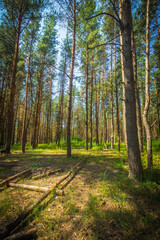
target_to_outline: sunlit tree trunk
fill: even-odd
[[[72,93],[73,77],[74,64],[75,54],[75,43],[76,27],[76,0],[73,0],[73,31],[72,48],[71,65],[70,69],[70,73],[69,88],[69,96],[68,113],[67,130],[67,156],[70,157],[71,157],[71,121],[72,105]]]
[[[122,46],[123,42],[122,37],[122,31],[120,27],[120,43],[121,59],[121,67],[122,77],[122,81],[123,97],[123,104],[122,102],[123,110],[123,130],[126,146],[127,144],[126,128],[126,121],[125,114],[126,116],[125,109],[125,92],[124,77],[124,72],[123,57],[123,50]],[[122,0],[119,0],[119,17],[122,21]]]
[[[111,63],[110,78],[110,86],[111,94],[110,98],[111,108],[111,149],[115,148],[114,147],[114,126],[113,111],[113,80],[112,65],[112,47],[113,45],[111,40]]]
[[[86,54],[86,118],[85,122],[86,128],[86,138],[85,149],[88,150],[88,45],[87,43]]]
[[[26,84],[25,94],[24,107],[24,117],[23,122],[22,137],[21,144],[22,152],[25,153],[25,149],[27,134],[27,129],[26,125],[27,121],[27,109],[28,111],[27,107],[28,93],[28,84],[29,80],[30,66],[31,51],[32,47],[32,37],[31,40],[29,52],[28,59],[27,69]]]
[[[64,94],[64,89],[65,81],[66,67],[66,54],[65,57],[64,67],[63,74],[62,84],[61,97],[61,107],[60,122],[60,128],[58,142],[58,146],[60,146],[60,141],[62,132],[62,128],[63,116],[63,108]]]
[[[131,37],[132,54],[133,62],[133,70],[134,76],[135,90],[136,106],[137,121],[138,135],[140,151],[143,152],[143,135],[142,126],[141,111],[140,107],[139,92],[137,86],[137,60],[135,44],[133,28],[132,26]]]
[[[117,82],[116,71],[116,21],[115,23],[115,43],[114,41],[115,45],[114,60],[114,72],[115,82],[115,86],[116,102],[116,123],[118,143],[118,151],[120,151],[120,126],[119,113],[119,109],[118,94]]]
[[[13,127],[12,140],[12,147],[14,145],[15,141],[16,125],[17,113],[17,107],[18,109],[17,105],[15,108],[14,115]]]
[[[106,52],[104,55],[104,95],[103,110],[103,115],[104,119],[103,124],[103,139],[106,150],[108,147],[106,141],[107,143],[107,121],[106,117],[107,107],[107,86],[106,71]]]
[[[93,98],[93,57],[92,59],[92,65],[91,80],[90,95],[90,150],[92,148],[93,144],[92,145],[93,139],[93,133],[92,118],[92,112]]]
[[[149,37],[149,33],[150,15],[149,13],[150,9],[150,0],[147,0],[147,8],[146,25],[146,66],[145,64],[146,68],[145,85],[145,104],[143,114],[143,122],[146,134],[147,144],[147,153],[148,163],[148,167],[150,167],[153,165],[152,158],[152,144],[151,129],[150,124],[148,120],[148,114],[150,102],[150,97],[149,80],[149,45],[150,41]]]
[[[95,80],[95,111],[96,125],[96,144],[99,145],[99,141],[98,128],[99,123],[98,118],[98,108],[97,93],[97,87],[96,74],[94,74]]]
[[[124,79],[125,101],[126,126],[127,146],[127,153],[129,168],[129,177],[135,179],[142,179],[143,175],[139,146],[137,129],[136,114],[136,107],[135,94],[134,81],[133,68],[132,61],[131,40],[132,18],[130,0],[120,0],[122,9],[122,17],[123,27],[121,24],[122,38],[123,59],[124,75]]]
[[[40,116],[41,112],[42,98],[43,81],[44,66],[45,56],[45,52],[44,55],[42,58],[42,60],[40,72],[40,76],[38,80],[37,98],[36,109],[34,122],[34,126],[33,141],[33,146],[32,144],[33,149],[36,149],[38,145],[38,141],[40,132]]]
[[[159,130],[158,134],[160,135],[160,97],[158,93],[157,86],[155,79],[155,76],[154,79],[154,83],[156,95],[156,106],[157,110],[158,122],[158,126]]]

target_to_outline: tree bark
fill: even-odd
[[[151,129],[150,124],[148,120],[148,114],[150,102],[150,98],[149,79],[149,45],[150,41],[149,37],[149,33],[150,15],[149,13],[150,9],[150,0],[147,0],[147,8],[146,25],[146,64],[145,83],[145,104],[143,114],[143,122],[146,134],[147,144],[147,151],[148,167],[150,167],[153,165],[152,158],[152,142]]]
[[[97,98],[97,110],[98,124],[98,129],[97,127],[98,131],[97,129],[98,133],[98,145],[99,145],[101,138],[101,134],[100,136],[101,132],[101,128],[100,125],[101,127],[100,120],[101,119],[100,112],[100,93],[101,79],[101,68],[99,71],[98,88],[97,86],[98,91]]]
[[[63,108],[64,92],[65,77],[66,71],[66,53],[65,55],[65,59],[64,64],[63,75],[61,88],[60,97],[60,101],[58,113],[57,120],[57,127],[56,140],[59,147],[60,145],[60,141],[62,132],[62,128],[63,114]]]
[[[38,80],[37,100],[36,109],[35,117],[34,122],[34,127],[33,142],[33,146],[32,144],[33,149],[36,149],[38,145],[38,141],[40,133],[40,116],[41,112],[42,98],[43,81],[44,66],[45,62],[45,52],[44,55],[42,58],[42,60],[40,72],[40,76]]]
[[[92,118],[92,112],[93,98],[93,63],[94,65],[93,61],[93,57],[92,60],[92,68],[91,77],[91,81],[90,96],[90,149],[92,149],[93,145],[92,141],[93,143],[93,133]]]
[[[17,96],[17,101],[16,106],[14,112],[13,128],[12,139],[12,146],[13,146],[15,142],[15,138],[16,126],[16,122],[18,109],[19,101],[19,96]]]
[[[6,179],[1,182],[0,181],[0,186],[7,185],[9,182],[14,180],[18,178],[19,177],[21,177],[27,174],[31,174],[32,173],[31,169],[27,170],[26,170],[22,172],[16,174]]]
[[[138,138],[137,130],[136,113],[136,106],[135,97],[134,82],[133,67],[132,62],[131,39],[132,20],[131,9],[130,0],[120,0],[122,11],[122,15],[123,27],[121,27],[122,35],[122,45],[123,57],[124,77],[125,103],[126,125],[127,147],[127,153],[129,168],[129,177],[135,179],[142,179],[143,175],[143,171],[141,161]]]
[[[15,46],[13,59],[12,74],[11,88],[10,99],[8,111],[8,115],[7,132],[8,130],[7,135],[6,151],[9,155],[10,154],[10,150],[12,138],[13,123],[14,113],[14,104],[16,88],[16,79],[17,67],[18,59],[19,41],[21,28],[22,16],[22,12],[23,0],[21,0],[19,6],[18,21],[16,33],[16,41]]]
[[[123,96],[123,100],[122,104],[123,108],[123,129],[124,137],[126,145],[127,147],[127,143],[126,128],[126,119],[125,115],[126,117],[125,108],[125,92],[124,77],[124,72],[123,57],[123,51],[122,44],[123,46],[122,34],[122,30],[120,27],[120,43],[121,59],[121,66],[122,78],[122,82]],[[119,0],[119,17],[121,21],[122,19],[122,0]]]
[[[133,28],[132,26],[131,35],[131,41],[132,51],[133,67],[134,78],[135,88],[136,107],[137,121],[138,134],[139,144],[140,151],[143,152],[143,135],[142,126],[141,111],[140,107],[139,92],[137,86],[137,61],[136,52],[134,36]]]
[[[71,120],[72,104],[72,93],[73,77],[74,66],[75,52],[75,43],[76,27],[76,0],[73,0],[73,31],[72,48],[71,65],[70,69],[70,73],[69,88],[69,96],[68,113],[67,130],[67,156],[70,157],[71,157]]]
[[[158,122],[158,132],[159,130],[158,134],[160,137],[160,105],[159,96],[157,88],[157,86],[156,81],[154,76],[154,83],[156,95],[156,106],[157,110]]]
[[[115,86],[116,102],[116,120],[117,130],[117,134],[118,140],[117,138],[118,142],[118,151],[120,151],[120,126],[119,113],[119,109],[118,94],[117,82],[116,71],[116,20],[115,22],[115,45],[114,60],[114,72],[115,82]]]
[[[98,110],[97,95],[97,85],[96,78],[96,74],[94,74],[95,80],[95,106],[96,110],[95,108],[96,112],[95,110],[96,117],[95,115],[96,119],[96,145],[99,145],[99,141],[98,130],[98,122],[99,124],[98,119]]]
[[[25,97],[24,103],[25,101],[24,107],[24,111],[23,126],[22,132],[21,147],[23,153],[25,153],[25,149],[27,134],[27,129],[26,125],[27,121],[27,109],[28,111],[27,107],[28,93],[28,83],[29,79],[30,65],[31,52],[32,46],[32,36],[31,38],[30,47],[28,57],[27,71],[26,82]]]
[[[85,123],[86,127],[86,136],[85,149],[88,150],[88,45],[87,43],[86,54],[86,119]]]
[[[104,98],[103,107],[103,115],[104,119],[103,124],[103,138],[104,144],[106,149],[108,149],[107,142],[106,144],[107,140],[107,121],[106,117],[107,107],[107,86],[106,71],[106,51],[104,54],[104,96],[103,100]]]
[[[31,228],[31,229],[17,233],[13,235],[6,238],[5,240],[23,240],[21,239],[28,240],[35,239],[37,238],[36,231],[37,233],[37,229],[35,228]]]
[[[114,127],[113,112],[113,81],[112,66],[112,45],[113,47],[112,43],[112,39],[111,41],[111,63],[110,78],[110,85],[111,95],[110,97],[111,101],[110,99],[111,103],[111,149],[115,148],[114,147]]]
[[[2,96],[1,95],[1,99],[0,106],[1,104],[0,119],[0,132],[1,140],[0,144],[1,146],[5,145],[5,130],[6,126],[7,110],[7,105],[10,105],[7,102],[7,97],[8,87],[8,83],[9,77],[8,75],[7,77],[4,92]],[[7,74],[9,75],[9,73]]]

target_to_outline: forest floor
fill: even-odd
[[[29,178],[20,179],[18,183],[22,183],[45,187],[53,185],[73,167],[80,161],[79,157],[86,156],[91,153],[86,163],[70,183],[64,190],[65,196],[55,196],[45,208],[41,211],[36,213],[36,217],[29,222],[27,227],[32,227],[36,226],[37,230],[38,240],[49,239],[60,240],[64,239],[75,240],[89,239],[96,240],[121,240],[125,239],[136,240],[140,239],[151,240],[156,240],[160,239],[160,168],[158,164],[160,161],[160,152],[154,153],[154,167],[150,170],[144,169],[145,180],[142,182],[138,182],[128,179],[128,166],[126,160],[126,152],[119,153],[115,150],[95,150],[87,151],[80,149],[74,149],[72,158],[67,158],[65,150],[46,150],[39,149],[35,150],[28,150],[24,155],[18,151],[14,151],[11,155],[0,157],[0,181],[19,172],[29,169],[36,173],[42,172],[44,168],[51,169],[63,168],[63,172],[40,179],[36,180]],[[14,220],[27,206],[35,201],[42,193],[22,189],[9,187],[0,192],[0,228],[3,229],[6,225]],[[144,168],[146,155],[145,152],[142,156]]]

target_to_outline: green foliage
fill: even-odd
[[[156,190],[158,189],[158,186],[156,182],[150,181],[146,181],[146,184],[152,188]]]
[[[0,173],[6,172],[4,171],[7,170],[3,167],[0,167]]]
[[[114,159],[114,163],[113,163],[115,167],[120,168],[122,168],[124,165],[124,160],[122,159]]]
[[[11,149],[13,150],[11,151],[21,150],[21,144],[19,143],[17,143],[13,145]],[[32,149],[32,147],[30,143],[27,143],[26,146],[26,150],[28,150]]]

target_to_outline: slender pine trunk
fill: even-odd
[[[72,48],[71,65],[70,69],[70,73],[69,88],[69,96],[68,113],[67,130],[67,156],[70,157],[71,157],[71,121],[72,105],[72,93],[73,77],[74,66],[75,52],[75,43],[76,27],[76,0],[73,0],[73,31]]]
[[[136,106],[137,122],[138,133],[139,145],[140,151],[143,152],[143,137],[142,126],[141,111],[140,107],[139,92],[137,86],[137,60],[135,44],[133,28],[132,26],[131,35],[131,41],[132,51],[133,67],[134,78],[135,90]]]
[[[96,74],[94,74],[95,80],[95,111],[96,109],[95,113],[96,117],[95,115],[96,121],[96,145],[99,145],[99,141],[98,128],[99,121],[98,120],[98,110],[97,95],[97,87]]]
[[[107,121],[106,117],[107,107],[107,86],[106,71],[106,51],[104,54],[104,95],[103,110],[103,119],[104,117],[103,126],[103,139],[106,150],[108,147],[106,141],[107,143]]]
[[[14,104],[16,88],[16,78],[17,68],[18,58],[19,42],[21,27],[22,18],[22,14],[23,0],[21,0],[19,6],[18,21],[16,33],[16,39],[14,53],[13,59],[12,74],[11,88],[10,99],[8,110],[8,115],[7,132],[7,136],[6,151],[9,155],[10,154],[10,150],[12,138],[13,125],[14,113]]]
[[[31,39],[29,53],[28,58],[27,71],[26,82],[25,97],[24,112],[23,127],[22,132],[21,147],[23,153],[25,153],[25,149],[27,134],[27,130],[26,126],[27,120],[27,109],[28,111],[27,107],[28,93],[28,84],[29,80],[30,66],[31,51],[32,47],[32,36]]]
[[[112,66],[112,47],[113,45],[111,40],[111,60],[110,64],[111,63],[110,78],[110,86],[111,94],[110,98],[111,104],[111,149],[115,148],[114,147],[114,126],[113,111],[113,81]]]
[[[92,112],[93,98],[93,57],[92,60],[92,68],[91,77],[91,81],[90,96],[90,150],[93,146],[93,142],[92,144],[93,140],[93,133],[92,118]]]
[[[85,123],[86,127],[86,138],[85,149],[88,150],[88,45],[87,43],[86,54],[86,119]]]
[[[151,128],[150,124],[148,120],[148,114],[150,102],[150,96],[149,81],[150,83],[149,76],[149,46],[150,42],[149,35],[150,15],[149,10],[150,12],[150,0],[147,0],[147,8],[146,25],[146,65],[145,63],[146,68],[145,85],[145,104],[143,114],[143,122],[146,134],[147,144],[147,151],[148,167],[152,167],[153,163],[152,158],[152,143]]]
[[[126,131],[127,133],[126,128],[126,119],[125,115],[126,117],[125,108],[125,91],[124,76],[124,71],[123,56],[123,51],[122,44],[123,46],[122,34],[122,30],[120,27],[120,43],[121,59],[121,66],[122,80],[122,84],[123,96],[123,100],[122,104],[123,108],[123,130],[125,142],[125,143],[127,147],[127,138]],[[122,0],[119,0],[119,17],[122,21]]]
[[[119,108],[118,93],[117,81],[116,72],[116,20],[115,22],[115,45],[114,60],[114,71],[115,83],[115,87],[116,103],[116,123],[118,143],[118,151],[120,151],[120,127],[119,112]]]

